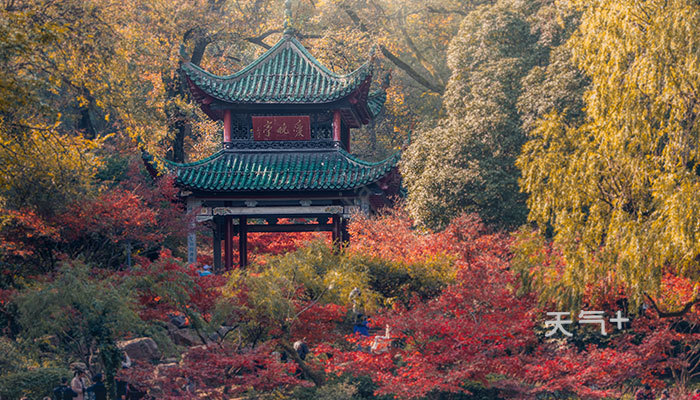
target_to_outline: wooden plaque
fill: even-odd
[[[311,136],[310,123],[310,116],[253,116],[252,121],[254,136],[254,140],[259,141],[275,141],[298,140],[310,140]]]

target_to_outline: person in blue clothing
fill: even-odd
[[[369,332],[368,323],[366,316],[363,314],[358,314],[353,328],[353,334],[359,334],[363,336],[369,336]]]
[[[211,266],[207,265],[204,265],[201,270],[198,271],[199,276],[207,276],[212,274],[211,270]]]

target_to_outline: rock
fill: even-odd
[[[178,363],[167,363],[163,364],[160,364],[156,366],[155,371],[155,375],[156,379],[165,377],[167,375],[165,375],[168,369],[178,366]]]
[[[191,347],[192,346],[201,345],[202,341],[193,329],[179,329],[170,331],[169,334],[171,338],[176,345]]]
[[[151,362],[160,359],[161,355],[157,345],[153,339],[146,337],[138,338],[126,341],[118,342],[117,345],[120,349],[126,352],[130,359]]]

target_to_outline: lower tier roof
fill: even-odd
[[[258,152],[229,150],[222,150],[207,158],[197,162],[183,164],[166,162],[166,167],[175,175],[177,185],[181,188],[194,191],[216,192],[265,191],[308,191],[351,190],[374,183],[390,172],[399,163],[400,151],[380,162],[372,163],[357,159],[341,149],[320,151],[262,151]]]

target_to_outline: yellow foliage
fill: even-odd
[[[567,262],[562,274],[563,283],[579,297],[587,285],[606,278],[611,271],[639,302],[645,293],[657,294],[666,272],[700,282],[700,145],[700,29],[700,4],[681,0],[655,0],[642,2],[629,0],[575,1],[583,12],[580,27],[568,44],[578,65],[592,81],[585,96],[587,120],[580,126],[568,126],[561,115],[554,113],[541,120],[523,150],[519,163],[523,173],[522,188],[529,193],[530,218],[543,228],[550,224],[554,229],[554,239]]]

